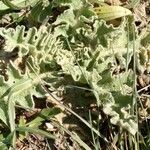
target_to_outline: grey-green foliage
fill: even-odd
[[[138,57],[137,62],[137,67],[140,73],[144,73],[145,72],[149,73],[150,71],[150,64],[149,66],[150,62],[150,33],[149,35],[150,28],[148,25],[147,28],[143,29],[136,42],[136,45],[139,45],[135,48],[137,48]]]
[[[60,41],[56,39],[55,34],[53,36],[50,32],[50,29],[46,27],[43,27],[37,31],[37,28],[32,28],[25,32],[25,26],[19,26],[15,29],[11,29],[0,28],[0,35],[6,39],[6,44],[3,50],[7,51],[7,54],[12,52],[15,47],[19,48],[18,57],[22,58],[27,56],[26,61],[25,73],[21,75],[21,72],[15,64],[11,62],[7,70],[7,74],[9,78],[6,82],[1,75],[1,83],[3,91],[1,93],[1,102],[6,105],[1,110],[1,118],[7,125],[11,124],[11,130],[14,130],[15,126],[14,122],[15,108],[15,103],[17,103],[24,107],[34,107],[34,103],[31,95],[39,95],[41,88],[36,87],[41,83],[41,79],[47,78],[48,80],[55,79],[52,81],[56,81],[54,75],[53,77],[53,72],[62,70],[66,74],[71,75],[76,82],[89,84],[94,93],[97,100],[98,105],[103,105],[104,111],[108,115],[112,116],[112,123],[120,125],[124,128],[131,132],[132,134],[136,134],[136,124],[134,121],[134,116],[130,115],[129,111],[130,109],[130,104],[132,103],[132,99],[130,94],[131,90],[129,90],[129,94],[126,89],[130,89],[131,83],[131,75],[130,71],[117,76],[113,76],[111,71],[109,65],[114,64],[114,56],[110,49],[99,46],[95,49],[93,49],[89,46],[85,47],[85,45],[75,45],[72,51],[68,49],[64,50]],[[7,114],[10,122],[8,124],[5,114]],[[119,98],[114,94],[115,93],[119,93]],[[4,108],[9,110],[8,112],[4,110]],[[104,26],[104,30],[105,28],[108,26]],[[79,61],[79,64],[75,63]],[[125,48],[123,43],[123,48]],[[102,28],[103,31],[103,25]]]
[[[35,13],[37,7],[46,12],[45,18],[48,15],[44,8],[57,6],[61,3],[61,6],[70,6],[65,11],[56,18],[52,25],[53,33],[51,33],[51,28],[43,26],[38,30],[34,27],[26,31],[24,26],[17,26],[16,29],[9,28],[11,29],[0,28],[0,35],[6,39],[6,44],[0,58],[7,58],[6,54],[13,52],[14,48],[18,48],[18,58],[25,58],[25,71],[22,75],[20,68],[12,62],[8,66],[6,74],[9,74],[9,78],[6,82],[3,76],[1,76],[1,84],[3,85],[1,89],[1,102],[6,106],[1,108],[1,120],[9,126],[8,119],[12,120],[11,130],[14,130],[15,126],[14,122],[15,116],[14,106],[16,102],[25,107],[34,107],[32,95],[45,95],[40,86],[41,80],[45,79],[47,81],[45,84],[51,85],[51,82],[58,82],[60,77],[54,76],[54,73],[59,72],[63,72],[63,73],[71,76],[75,82],[89,85],[95,95],[98,105],[102,105],[105,113],[111,116],[112,123],[120,126],[127,130],[134,135],[137,131],[137,124],[135,121],[134,116],[130,114],[130,112],[132,101],[132,70],[115,75],[113,73],[113,66],[116,67],[116,58],[123,69],[124,67],[125,69],[127,52],[127,42],[131,42],[134,38],[127,39],[126,20],[123,21],[119,27],[115,28],[111,25],[107,25],[105,21],[99,20],[95,21],[96,17],[90,8],[92,6],[86,1],[80,1],[77,6],[77,1],[55,1],[54,6],[43,6],[43,2],[38,3],[31,12],[31,16],[35,16],[35,21],[41,22],[45,19],[41,17],[42,13]],[[129,44],[129,58],[133,54],[131,46]],[[67,38],[72,49],[68,48],[66,44],[66,38]],[[7,113],[8,107],[11,107],[10,111]],[[59,36],[63,43],[58,40]],[[22,100],[18,99],[22,95]],[[13,113],[9,112],[13,110]]]
[[[7,30],[4,29],[6,28],[1,28],[0,31],[1,36],[3,36],[6,40],[6,46],[4,47],[5,51],[10,52],[11,52],[15,49],[13,48],[17,48],[19,49],[18,56],[21,58],[29,54],[30,56],[30,60],[32,60],[34,56],[34,64],[33,68],[37,68],[37,66],[42,66],[42,68],[38,68],[41,73],[42,73],[43,69],[44,71],[48,68],[44,68],[46,67],[53,68],[55,67],[56,71],[57,66],[54,59],[56,52],[60,50],[58,49],[62,49],[62,45],[61,44],[50,32],[48,28],[42,27],[37,31],[37,29],[35,28],[31,28],[26,32],[24,26],[17,26],[15,30],[11,28]],[[3,54],[3,57],[5,57],[5,54]],[[44,64],[47,64],[47,67],[46,65],[44,66]]]
[[[73,11],[76,10],[75,14],[76,12],[79,16],[79,13],[81,13],[81,11],[87,14],[88,10],[87,7],[85,12],[84,9],[80,9],[84,6],[82,0],[78,0],[74,1],[75,0],[57,0],[55,1],[50,2],[48,1],[39,1],[34,5],[33,6],[30,13],[28,18],[29,18],[30,23],[34,22],[35,23],[42,23],[54,17],[55,15],[55,14],[52,13],[56,13],[56,15],[56,17],[58,12],[58,19],[56,18],[53,19],[57,21],[53,24],[57,24],[59,19],[59,22],[61,22],[60,18],[64,16],[64,19],[62,20],[69,20],[74,22],[75,21],[73,16]],[[59,12],[63,12],[65,10],[66,12],[62,14],[62,13]],[[52,12],[56,9],[58,11],[54,12]],[[85,3],[87,3],[86,1]],[[77,12],[78,10],[78,14]],[[90,13],[90,10],[89,11]]]
[[[12,132],[15,128],[15,105],[18,104],[25,108],[34,108],[33,95],[39,97],[44,97],[44,91],[41,87],[41,80],[50,78],[54,82],[57,78],[53,76],[53,72],[57,70],[58,64],[57,66],[55,59],[56,52],[62,49],[62,45],[50,32],[48,28],[41,28],[38,32],[36,28],[29,29],[29,31],[25,31],[25,26],[19,26],[15,29],[9,28],[11,29],[0,28],[0,35],[5,38],[6,42],[3,50],[1,50],[1,60],[10,63],[6,64],[6,68],[5,75],[0,75],[0,80],[1,88],[0,93],[1,101],[0,118],[6,125],[10,126]],[[17,48],[18,50],[18,55],[16,59],[18,62],[10,60],[8,56]],[[19,66],[20,63],[24,63],[25,67],[21,69]],[[45,82],[45,84],[51,84],[46,82]],[[25,60],[22,59],[25,58]]]
[[[40,2],[36,3],[35,7],[34,5],[29,16],[30,23],[32,21],[36,23],[39,22],[37,23],[41,23],[48,19],[49,19],[49,16],[50,18],[52,14],[52,10],[53,6],[52,8],[52,3],[50,3],[46,1],[47,2],[43,1],[38,1]]]
[[[12,0],[14,1],[7,0],[4,0],[0,1],[0,7],[1,5],[0,11],[4,11],[10,9],[15,10],[19,10],[23,8],[25,8],[29,6],[35,5],[39,0],[30,0],[32,1],[26,0]]]
[[[150,47],[150,27],[148,24],[147,27],[142,30],[139,38],[140,43],[144,48],[149,49]]]
[[[64,72],[71,75],[74,81],[84,84],[88,84],[91,88],[97,100],[97,104],[103,106],[103,109],[106,114],[111,116],[111,123],[118,125],[127,130],[134,135],[137,131],[137,124],[134,115],[130,114],[131,110],[132,98],[132,84],[133,72],[129,70],[129,71],[116,75],[112,74],[113,65],[116,66],[115,58],[119,61],[119,65],[123,68],[127,67],[130,61],[133,54],[132,46],[133,42],[133,34],[129,35],[129,40],[128,38],[126,24],[126,20],[123,20],[119,27],[115,28],[111,25],[107,25],[105,21],[102,20],[94,21],[92,12],[90,16],[82,14],[78,15],[75,12],[75,8],[71,8],[63,12],[57,19],[54,23],[59,25],[54,29],[54,34],[59,35],[66,37],[70,40],[70,45],[72,49],[72,56],[74,61],[70,61],[71,58],[64,61],[62,56],[62,61],[59,62]],[[132,26],[128,29],[133,33],[134,32]],[[132,24],[132,19],[130,19],[128,23]],[[127,45],[129,42],[128,51],[127,49]],[[70,57],[70,52],[68,52],[68,53]],[[127,61],[128,56],[128,63]]]
[[[137,124],[133,115],[130,114],[132,101],[132,71],[125,72],[118,75],[113,75],[110,66],[114,64],[114,59],[113,55],[107,56],[106,52],[106,49],[99,47],[94,53],[90,48],[88,49],[84,49],[82,53],[82,56],[80,55],[81,58],[75,58],[80,62],[80,66],[76,64],[67,63],[63,65],[63,67],[64,71],[68,71],[76,82],[84,83],[85,84],[87,83],[91,88],[97,100],[97,104],[103,106],[103,111],[104,109],[105,114],[112,116],[111,121],[112,123],[118,125],[127,130],[132,134],[134,135],[137,131]],[[106,55],[102,55],[100,54],[105,54]]]

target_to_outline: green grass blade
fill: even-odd
[[[37,128],[26,127],[22,126],[23,127],[18,127],[14,130],[24,132],[28,132],[41,135],[42,136],[52,139],[53,139],[57,138],[53,135],[47,132]]]

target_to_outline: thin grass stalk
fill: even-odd
[[[129,41],[130,41],[129,37],[130,39],[129,34],[130,30],[129,29],[129,20],[127,17],[127,25],[126,23],[127,31],[127,51],[126,64],[126,72],[128,70],[128,66],[129,56],[128,57],[129,53]],[[129,143],[128,147],[130,147],[130,150],[134,150],[133,147],[133,143],[132,136],[129,132],[128,135],[128,139]],[[131,111],[131,115],[134,115],[134,104],[132,104]],[[135,68],[134,65],[133,68]],[[134,92],[134,87],[133,90]],[[133,100],[134,102],[134,97]],[[133,78],[135,78],[134,76]],[[133,85],[135,85],[134,83]],[[135,66],[135,63],[134,64]],[[134,81],[135,83],[135,80]]]
[[[89,82],[81,67],[78,61],[76,60],[75,60],[81,72],[85,79],[87,83],[88,85],[89,83]],[[66,37],[66,41],[69,48],[73,56],[75,56],[75,55],[72,48],[71,47],[69,42],[67,38]]]
[[[96,139],[94,135],[94,133],[91,129],[92,141],[93,139],[93,145],[95,149],[95,150],[99,150],[96,144],[96,140],[94,139]],[[93,126],[92,123],[91,111],[89,109],[89,119],[91,126]]]
[[[126,63],[126,71],[128,71],[129,59],[129,21],[127,17],[127,50]]]
[[[134,109],[135,111],[137,125],[138,126],[138,99],[137,86],[137,74],[136,70],[137,62],[137,55],[135,45],[135,26],[133,21],[132,25],[133,31],[133,82],[134,80],[133,85],[133,97],[132,112],[133,110],[132,114],[134,115]],[[136,142],[134,142],[135,146],[135,149],[139,150],[139,133],[138,134],[137,132],[136,137]],[[138,133],[139,132],[139,128],[140,127],[138,127]]]
[[[51,150],[51,148],[47,138],[46,137],[46,142],[48,150]]]
[[[125,148],[124,143],[123,136],[124,138],[123,134],[123,130],[120,126],[120,150],[124,150],[124,146]]]
[[[124,138],[125,144],[125,149],[128,150],[128,141],[127,132],[124,132],[124,134],[125,140]]]
[[[97,120],[98,125],[97,129],[99,132],[100,128],[100,119],[98,115]],[[97,143],[99,150],[101,150],[100,142],[98,138],[98,135],[97,138]],[[98,107],[98,112],[100,112],[100,107]]]

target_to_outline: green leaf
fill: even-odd
[[[76,18],[75,20],[75,15],[73,11],[74,10],[70,8],[70,9],[64,11],[64,13],[63,13],[57,17],[57,19],[54,23],[54,25],[62,24],[61,25],[55,28],[55,33],[58,37],[59,35],[68,36],[66,33],[70,26],[75,26],[77,22]]]
[[[5,125],[9,126],[8,121],[7,107],[8,106],[4,103],[5,102],[1,100],[0,103],[0,119],[4,124],[5,122]]]
[[[118,30],[111,25],[106,25],[106,22],[102,21],[96,21],[94,25],[96,32],[95,30],[96,34],[96,39],[94,40],[99,40],[99,42],[102,46],[107,47],[108,46],[108,42],[111,36],[111,33],[115,31],[116,30]]]
[[[3,10],[1,11],[9,9],[18,10],[19,10],[26,7],[33,5],[35,5],[35,3],[36,3],[40,0],[34,0],[30,1],[26,0],[12,0],[14,1],[6,0],[2,0],[2,2],[0,2],[0,7],[1,5],[0,11]]]
[[[135,120],[135,116],[133,116],[130,114],[132,107],[131,109],[132,103],[132,97],[129,95],[125,95],[121,94],[118,90],[118,92],[113,92],[112,95],[114,99],[114,105],[113,103],[109,103],[105,104],[104,109],[103,109],[105,113],[111,116],[111,123],[117,125],[121,126],[122,128],[127,130],[133,135],[135,135],[137,133],[138,129],[137,122]]]
[[[37,117],[25,125],[28,125],[30,127],[34,127],[39,126],[39,124],[45,120],[48,120],[61,112],[60,108],[46,108],[42,109],[42,110],[37,116]]]
[[[1,141],[0,144],[0,149],[4,150],[8,150],[7,146],[3,143]]]
[[[142,46],[147,47],[145,48],[149,48],[150,46],[150,33],[148,31],[144,34],[146,35],[143,35],[143,39],[142,37],[141,42]]]
[[[7,7],[11,7],[10,8],[15,10],[19,10],[19,7],[18,7],[12,3],[10,2],[12,1],[6,0],[2,0],[2,1]]]
[[[43,1],[39,1],[32,9],[30,14],[29,15],[29,19],[30,21],[34,21],[36,23],[37,22],[41,23],[45,21],[47,18],[48,20],[48,18],[52,13],[52,4],[50,3],[46,6],[45,6]]]
[[[55,0],[54,2],[54,6],[58,6],[62,5],[62,6],[66,5],[70,5],[70,7],[72,7],[74,9],[78,9],[82,7],[83,5],[82,0],[75,0],[77,1],[73,0]]]
[[[37,128],[27,127],[21,126],[23,127],[18,127],[14,130],[21,132],[19,131],[24,132],[29,132],[34,134],[38,134],[45,137],[52,139],[55,139],[55,136],[45,131],[41,130]]]
[[[98,6],[100,7],[95,7],[94,10],[96,14],[97,14],[100,19],[102,19],[107,20],[105,21],[111,20],[122,17],[127,16],[132,14],[130,10],[126,8],[119,6]]]
[[[51,70],[53,71],[57,70],[58,65],[55,59],[57,51],[62,51],[62,45],[59,40],[50,33],[50,28],[41,28],[38,30],[35,28],[31,28],[27,31],[25,31],[25,26],[17,26],[16,29],[11,28],[7,29],[3,28],[0,28],[0,34],[5,38],[6,42],[5,48],[3,50],[1,58],[4,61],[9,60],[9,63],[7,63],[7,67],[5,73],[5,79],[2,74],[0,77],[1,89],[0,91],[1,103],[5,104],[4,108],[0,109],[0,118],[5,124],[10,126],[11,131],[14,131],[16,126],[15,123],[15,105],[17,104],[24,108],[34,108],[33,96],[40,97],[45,97],[45,92],[42,88],[41,84],[41,80],[45,79],[44,83],[50,86],[52,82],[58,81],[57,77],[53,76]],[[7,56],[14,52],[14,48],[18,48],[18,57],[14,59],[19,59],[23,60],[26,56],[24,72],[21,67],[20,69],[19,63],[12,62]]]

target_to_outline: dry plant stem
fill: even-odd
[[[147,90],[150,86],[150,85],[148,85],[143,88],[137,91],[139,93],[143,91],[143,90]]]
[[[141,98],[142,96],[150,98],[150,95],[144,94],[143,95],[142,93]]]

